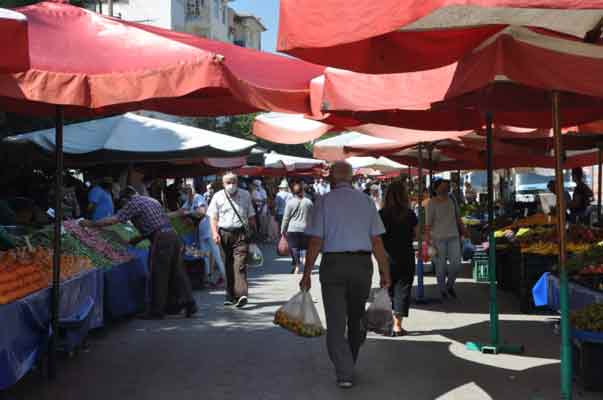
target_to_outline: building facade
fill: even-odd
[[[233,0],[113,0],[113,15],[124,20],[142,23],[176,31],[189,33],[207,38],[231,43],[260,50],[261,46],[261,35],[266,29],[259,18],[251,14],[238,13],[227,4]],[[105,1],[102,12],[107,13],[107,6]]]

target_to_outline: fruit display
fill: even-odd
[[[580,310],[571,313],[571,321],[574,328],[579,330],[597,333],[603,333],[603,304],[592,304]]]
[[[14,249],[4,252],[0,256],[0,304],[6,304],[48,287],[52,281],[52,266],[53,260],[52,251],[39,247],[31,250],[22,248]],[[70,255],[61,255],[61,280],[65,280],[92,268],[92,262],[86,257]]]
[[[553,225],[540,225],[526,226],[522,219],[519,223],[513,224],[495,232],[495,236],[498,242],[505,243],[515,243],[519,245],[523,253],[542,255],[558,255],[558,244],[559,238],[557,227]],[[595,229],[577,225],[571,225],[567,232],[567,243],[566,248],[569,253],[583,253],[589,251],[597,243],[603,241],[603,231],[599,229]],[[528,216],[528,221],[539,221],[541,217],[534,219]]]
[[[514,229],[524,227],[542,226],[551,225],[557,225],[557,219],[549,215],[544,214],[540,213],[541,214],[536,214],[518,220],[507,227],[510,229]]]
[[[303,337],[315,337],[322,336],[325,332],[322,326],[305,324],[302,321],[294,319],[289,316],[282,310],[278,310],[275,315],[274,323],[296,334]]]
[[[133,256],[126,252],[124,248],[117,248],[103,238],[99,229],[82,227],[78,222],[74,220],[65,221],[64,224],[66,231],[76,237],[77,239],[90,248],[113,262],[113,264],[121,264],[130,261]]]

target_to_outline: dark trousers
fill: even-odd
[[[392,284],[389,290],[394,312],[399,317],[408,317],[411,300],[411,295],[415,272],[414,254],[406,260],[395,260],[391,265],[391,270]]]
[[[245,241],[245,235],[243,230],[239,230],[231,232],[221,229],[220,232],[222,250],[226,276],[226,297],[231,300],[236,300],[243,296],[248,296],[247,268],[246,264],[246,260],[248,253],[249,244]]]
[[[335,367],[337,378],[341,380],[352,380],[353,376],[354,365],[358,357],[359,349],[366,337],[366,327],[365,316],[366,302],[369,297],[372,279],[373,269],[372,259],[370,255],[339,254],[324,254],[320,268],[320,279],[327,323],[327,344],[329,356]]]
[[[166,307],[174,305],[182,305],[193,301],[192,291],[190,281],[184,269],[182,259],[182,253],[183,247],[179,237],[175,232],[171,231],[159,232],[153,235],[151,248],[149,253],[150,285],[151,298],[150,301],[150,312],[156,315],[162,315],[166,312]]]
[[[308,239],[304,232],[288,232],[286,236],[290,254],[292,258],[292,265],[297,266],[301,265],[301,254],[302,250],[307,250],[307,245]]]

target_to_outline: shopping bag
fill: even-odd
[[[289,248],[287,239],[285,235],[282,235],[277,245],[277,254],[282,257],[290,255],[289,254]]]
[[[381,334],[388,335],[392,333],[393,325],[392,303],[387,289],[381,288],[376,292],[374,300],[368,309],[366,313],[367,329],[370,331]]]
[[[249,245],[248,255],[247,256],[246,263],[248,267],[262,267],[264,263],[264,259],[263,254],[261,250],[258,245],[253,243]]]
[[[308,291],[301,291],[294,296],[284,305],[278,309],[275,315],[274,323],[302,337],[317,337],[323,335],[325,331],[311,296]]]
[[[425,241],[423,241],[422,244],[422,251],[423,261],[425,262],[429,262],[431,259],[430,253],[430,248],[429,244]]]

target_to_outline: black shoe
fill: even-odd
[[[185,314],[186,318],[191,318],[191,316],[197,314],[198,310],[198,307],[195,301],[194,300],[186,304],[185,309]]]
[[[448,293],[452,298],[457,299],[457,295],[454,289],[455,288],[449,288],[448,291]]]
[[[231,306],[235,305],[235,304],[234,300],[230,298],[226,298],[224,302],[224,306]]]
[[[238,300],[236,304],[236,307],[239,308],[243,307],[248,303],[248,299],[247,296],[241,296]]]
[[[444,300],[448,299],[448,295],[444,290],[442,293],[441,291],[441,296],[442,300]]]

